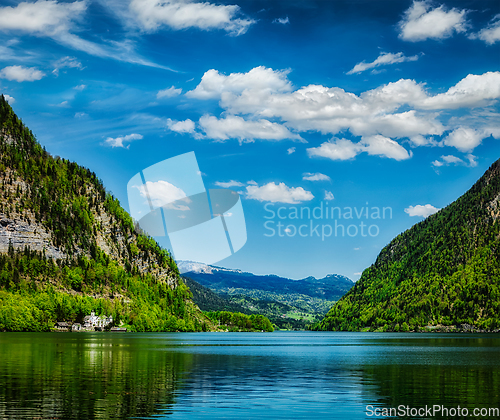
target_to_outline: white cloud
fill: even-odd
[[[232,73],[228,76],[221,74],[216,70],[212,69],[205,72],[198,86],[193,90],[186,93],[187,97],[199,99],[215,99],[220,98],[222,94],[240,94],[245,91],[260,92],[284,92],[291,91],[292,87],[287,78],[288,71],[275,71],[272,69],[259,66],[246,73]]]
[[[183,121],[176,121],[169,119],[167,121],[167,125],[170,130],[179,133],[183,134],[188,133],[195,133],[195,124],[192,120],[188,119]]]
[[[87,9],[87,1],[78,1],[66,3],[53,0],[39,0],[35,2],[22,2],[13,7],[0,7],[0,31],[10,31],[26,33],[38,37],[48,37],[63,45],[98,57],[115,59],[121,61],[166,69],[168,68],[153,63],[138,56],[133,50],[133,42],[128,40],[120,42],[113,41],[106,45],[98,44],[81,38],[73,33],[76,29],[77,22],[81,20]]]
[[[173,86],[170,88],[158,91],[157,95],[157,99],[174,97],[179,95],[183,92],[181,88],[176,88]]]
[[[459,10],[455,8],[448,10],[442,5],[436,8],[431,8],[431,1],[414,1],[412,6],[405,12],[405,16],[399,24],[400,32],[400,38],[404,40],[414,42],[429,39],[444,39],[450,37],[455,33],[465,32],[467,28],[466,16],[467,10]]]
[[[81,14],[86,10],[86,3],[83,1],[78,1],[71,3],[59,3],[53,0],[39,0],[33,3],[27,2],[22,2],[13,7],[8,6],[0,8],[0,30],[11,30],[28,32],[40,36],[47,36],[52,37],[58,34],[66,32],[71,28],[73,20],[78,19]]]
[[[276,185],[274,182],[270,182],[262,186],[250,185],[246,187],[246,198],[252,199],[260,201],[279,202],[281,203],[298,204],[302,202],[312,200],[314,197],[312,193],[300,187],[288,187],[282,182]]]
[[[329,201],[330,201],[334,200],[334,196],[332,192],[328,191],[325,191],[324,194],[324,200]]]
[[[463,152],[472,151],[476,147],[481,144],[482,140],[489,136],[482,131],[479,131],[471,128],[463,127],[459,127],[453,131],[444,138],[443,143],[448,146],[454,147]]]
[[[237,181],[231,180],[227,182],[218,182],[220,181],[215,182],[215,185],[221,187],[221,188],[240,187],[245,186],[245,184]]]
[[[346,139],[335,139],[324,143],[317,147],[307,149],[307,152],[310,157],[324,157],[333,160],[345,160],[352,159],[360,153],[360,146]]]
[[[149,199],[154,207],[161,207],[178,200],[183,199],[187,199],[185,192],[181,189],[166,181],[161,180],[156,182],[147,181],[145,185],[137,186],[142,197]],[[187,206],[176,206],[176,209],[181,210],[186,210]]]
[[[287,149],[287,153],[288,155],[293,154],[296,150],[296,148],[295,147],[291,147]]]
[[[471,154],[466,155],[467,162],[460,158],[453,155],[445,155],[441,156],[440,160],[436,160],[432,162],[432,166],[439,167],[453,165],[463,165],[471,167],[477,166],[476,158],[477,157]]]
[[[392,139],[379,135],[362,137],[361,142],[355,143],[346,139],[334,139],[328,142],[323,143],[318,147],[312,148],[308,148],[307,152],[310,157],[324,157],[333,160],[347,160],[353,158],[364,151],[370,155],[376,155],[397,160],[402,160],[409,159],[411,156],[408,151]]]
[[[353,69],[346,73],[349,74],[355,74],[360,73],[369,69],[375,68],[381,66],[394,64],[418,60],[419,56],[417,55],[409,57],[403,56],[405,55],[401,52],[395,54],[391,53],[381,53],[378,58],[374,61],[370,63],[362,62],[355,65]]]
[[[389,138],[385,137],[381,135],[377,135],[369,137],[363,137],[361,143],[365,147],[360,151],[366,152],[370,155],[375,155],[389,158],[394,159],[399,161],[409,159],[411,156],[411,154],[397,142]]]
[[[477,34],[472,35],[471,38],[478,38],[486,42],[489,46],[493,44],[500,40],[500,14],[495,16],[487,27],[483,29]]]
[[[305,173],[304,172],[302,180],[313,181],[331,181],[331,178],[328,176],[324,174],[320,173]]]
[[[42,79],[45,75],[43,72],[34,67],[30,68],[21,66],[9,66],[0,70],[0,77],[12,81],[22,82],[25,81],[34,81]]]
[[[398,143],[398,139],[409,139],[413,147],[444,145],[435,137],[460,126],[442,110],[483,107],[495,103],[500,97],[500,72],[490,72],[479,75],[468,75],[443,93],[433,95],[421,84],[413,80],[403,79],[357,94],[352,93],[340,88],[317,85],[310,85],[295,89],[288,79],[288,71],[279,71],[259,66],[246,73],[232,73],[226,76],[215,70],[207,71],[197,87],[185,95],[199,99],[218,99],[225,118],[207,117],[200,119],[211,132],[206,135],[222,141],[232,137],[245,141],[251,140],[259,122],[266,121],[265,134],[258,134],[255,138],[264,138],[270,130],[276,138],[299,138],[299,133],[309,131],[335,135],[348,131],[361,141],[336,140],[308,150],[309,156],[316,155],[339,160],[350,159],[363,152],[403,160],[412,156]],[[494,125],[476,119],[477,124],[483,131]]]
[[[289,21],[289,17],[287,16],[284,18],[277,18],[273,20],[273,23],[285,25],[290,23]]]
[[[133,133],[125,136],[122,136],[115,138],[108,137],[105,141],[105,144],[111,147],[116,148],[114,147],[128,148],[129,146],[130,145],[125,146],[125,143],[128,143],[135,140],[140,140],[144,137],[142,135]]]
[[[4,97],[7,102],[11,105],[15,102],[15,98],[12,97],[12,96],[5,94],[3,94]]]
[[[453,109],[465,107],[477,107],[487,105],[494,100],[500,99],[500,72],[488,72],[481,75],[477,75],[469,74],[446,92],[417,101],[417,106],[426,109]]]
[[[190,1],[168,0],[131,0],[129,7],[128,18],[135,20],[142,30],[149,32],[156,32],[163,26],[169,27],[175,30],[180,30],[190,28],[197,28],[203,30],[213,30],[217,29],[224,30],[233,35],[239,35],[244,34],[255,21],[244,17],[239,18],[240,13],[240,7],[236,5],[218,5],[207,2],[199,3]]]
[[[422,205],[410,206],[404,210],[410,217],[417,216],[426,218],[429,216],[441,210],[435,207],[430,204],[425,204],[427,205]]]
[[[414,110],[397,113],[397,109],[409,103],[413,104],[428,97],[421,86],[410,80],[403,80],[363,93],[359,96],[339,88],[330,88],[319,85],[309,85],[292,92],[288,91],[290,85],[283,73],[278,76],[283,87],[287,87],[285,91],[278,91],[274,89],[246,88],[239,93],[222,91],[225,87],[220,84],[210,90],[210,95],[219,95],[221,107],[233,114],[249,114],[255,117],[278,118],[286,122],[287,127],[294,128],[299,131],[307,131],[311,130],[334,134],[347,129],[357,136],[379,134],[389,137],[404,137],[420,135],[441,134],[443,130],[442,124],[435,120],[436,116],[418,112]],[[193,92],[197,91],[203,84],[202,82]]]
[[[224,141],[232,138],[236,138],[241,142],[251,142],[255,140],[270,140],[277,141],[287,139],[303,141],[300,135],[290,132],[285,126],[262,119],[255,121],[246,120],[238,116],[229,116],[219,119],[213,116],[206,115],[200,118],[199,123],[202,130],[206,133],[206,137],[219,141]]]
[[[78,85],[73,88],[74,89],[80,91],[82,91],[88,87],[84,84],[80,84],[82,85]]]
[[[54,62],[53,64],[55,69],[51,72],[57,76],[59,75],[59,70],[65,68],[76,68],[80,70],[84,69],[83,68],[82,64],[74,57],[72,57],[66,56]]]
[[[471,154],[467,154],[466,157],[469,163],[468,162],[468,166],[472,167],[476,167],[477,165],[477,157]]]

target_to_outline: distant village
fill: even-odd
[[[113,323],[113,319],[111,315],[109,316],[97,316],[93,310],[90,315],[85,316],[83,320],[83,325],[79,323],[73,323],[73,324],[63,321],[57,321],[54,328],[56,331],[67,332],[102,331],[108,330],[107,327]],[[110,327],[109,331],[116,332],[126,332],[128,329],[121,327]]]

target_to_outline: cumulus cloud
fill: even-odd
[[[445,145],[454,147],[461,151],[466,152],[471,151],[480,144],[485,137],[489,137],[481,130],[476,130],[471,128],[463,127],[459,127],[448,134],[448,136],[444,138],[443,142]]]
[[[276,202],[292,204],[298,204],[302,202],[312,200],[314,197],[312,193],[300,187],[289,187],[282,182],[278,184],[271,182],[262,186],[254,185],[250,185],[246,187],[246,197],[250,199],[261,201]]]
[[[417,216],[421,217],[426,218],[431,215],[436,213],[441,209],[439,209],[435,207],[430,204],[425,204],[427,205],[422,205],[410,206],[404,210],[408,215],[412,217]]]
[[[145,185],[137,186],[142,197],[150,200],[152,205],[157,208],[162,207],[180,199],[187,199],[185,192],[181,189],[166,181],[160,180],[156,182],[147,181]],[[187,206],[176,206],[176,209],[181,210],[188,210]]]
[[[296,150],[296,148],[295,147],[291,147],[287,149],[287,153],[288,155],[293,154]]]
[[[237,139],[241,142],[251,142],[257,140],[268,140],[277,141],[287,139],[303,141],[300,135],[290,132],[290,130],[281,124],[275,123],[262,119],[256,121],[246,120],[238,116],[229,116],[219,119],[213,116],[206,116],[200,117],[199,124],[202,130],[206,133],[206,137],[212,139],[219,141],[224,141],[233,138]]]
[[[173,86],[170,88],[158,91],[157,96],[156,94],[157,99],[174,97],[179,95],[183,92],[181,88],[176,88]]]
[[[282,72],[278,78],[286,91],[277,91],[277,89],[254,89],[246,87],[239,93],[224,91],[225,86],[220,85],[212,86],[210,90],[211,94],[220,97],[220,106],[233,114],[248,114],[259,117],[270,118],[278,118],[286,122],[287,126],[300,131],[312,130],[332,134],[348,129],[356,136],[380,134],[390,137],[403,137],[420,135],[441,134],[443,129],[440,123],[435,120],[436,116],[417,112],[416,110],[396,112],[401,106],[428,98],[422,87],[413,81],[403,80],[363,93],[359,96],[336,87],[330,88],[319,85],[309,85],[294,91],[289,91],[290,85]],[[204,84],[202,82],[194,91]]]
[[[494,17],[494,18],[486,28],[482,29],[479,33],[471,35],[471,38],[477,38],[484,41],[486,44],[491,45],[495,43],[500,40],[500,14]]]
[[[422,41],[429,39],[433,39],[437,40],[451,37],[455,33],[465,32],[467,28],[466,16],[467,11],[454,8],[448,11],[444,5],[432,9],[430,1],[414,1],[411,7],[405,13],[403,19],[399,22],[400,38],[404,40],[413,42]]]
[[[465,107],[477,107],[487,105],[500,97],[500,72],[488,72],[481,75],[477,75],[469,74],[446,92],[438,95],[427,97],[415,102],[418,106],[424,109],[455,109]]]
[[[355,65],[353,69],[346,73],[348,74],[357,74],[367,70],[382,66],[400,63],[414,61],[418,60],[419,56],[417,55],[409,57],[403,56],[405,55],[401,52],[395,54],[391,53],[381,53],[377,59],[371,63],[367,63],[364,61]]]
[[[16,65],[6,67],[0,70],[0,77],[12,81],[22,82],[25,81],[34,81],[42,79],[45,75],[43,72],[34,67],[30,68]]]
[[[328,191],[325,191],[324,194],[324,200],[329,201],[334,200],[334,196],[332,192]]]
[[[333,139],[332,141],[326,142],[322,144],[318,147],[308,148],[307,152],[310,157],[324,157],[333,160],[345,160],[352,159],[360,153],[360,145],[356,144],[349,140],[345,139]]]
[[[359,154],[365,152],[371,155],[376,155],[397,160],[403,160],[408,159],[412,156],[407,150],[392,139],[379,135],[362,137],[361,142],[355,143],[346,139],[334,139],[328,142],[323,143],[318,147],[308,148],[307,152],[310,157],[322,157],[334,160],[346,160],[354,158]]]
[[[105,144],[109,146],[114,148],[117,147],[125,148],[129,148],[130,145],[125,145],[125,143],[129,143],[135,140],[140,140],[144,137],[143,136],[139,134],[134,133],[124,136],[122,136],[115,138],[108,137],[105,141]]]
[[[320,173],[305,173],[304,172],[302,180],[313,181],[331,181],[331,178],[327,175]]]
[[[172,131],[183,134],[188,133],[195,133],[195,123],[191,120],[189,119],[181,121],[176,121],[169,119],[168,118],[167,123],[167,127]]]
[[[199,99],[216,99],[220,98],[222,94],[240,94],[245,91],[260,92],[277,92],[292,91],[292,86],[287,77],[288,71],[277,71],[263,66],[259,66],[246,73],[232,73],[228,76],[224,75],[213,69],[207,71],[203,76],[198,86],[193,90],[186,93],[187,97]]]
[[[231,180],[227,182],[218,182],[220,181],[215,182],[215,185],[221,187],[221,188],[240,187],[245,186],[245,184],[234,180]]]
[[[458,125],[445,126],[441,119],[449,124],[452,120],[442,111],[450,109],[483,107],[495,103],[500,97],[500,72],[490,72],[479,75],[468,75],[443,93],[433,95],[426,89],[425,85],[409,79],[401,79],[358,94],[351,93],[340,88],[317,85],[309,85],[296,89],[288,79],[288,71],[278,71],[263,67],[258,67],[246,73],[233,73],[225,76],[213,69],[206,72],[197,87],[185,95],[199,99],[218,99],[226,118],[203,117],[208,129],[213,128],[214,138],[221,140],[234,136],[242,141],[250,139],[251,135],[226,132],[225,128],[232,125],[245,126],[239,130],[253,132],[259,122],[266,121],[266,133],[272,131],[276,137],[298,139],[299,133],[309,131],[335,135],[347,131],[362,140],[356,143],[350,140],[334,140],[319,147],[307,150],[310,156],[319,155],[339,160],[351,159],[362,152],[403,160],[412,156],[398,143],[399,139],[409,139],[412,146],[435,146],[444,143],[436,141],[436,136],[440,136]]]
[[[399,161],[409,159],[412,155],[403,147],[395,141],[389,138],[385,137],[381,135],[374,135],[376,136],[364,137],[362,138],[361,145],[365,147],[360,152],[366,152],[370,155],[375,155],[389,158],[394,159]]]
[[[232,35],[239,35],[244,34],[255,21],[241,15],[240,7],[236,5],[218,5],[207,2],[199,2],[172,0],[132,0],[129,5],[129,12],[127,15],[129,20],[133,19],[139,25],[141,29],[147,32],[155,32],[165,26],[175,30],[179,30],[191,28],[196,28],[202,30],[223,30]]]

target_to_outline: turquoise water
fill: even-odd
[[[404,406],[417,408],[437,404],[446,407],[487,408],[500,407],[500,337],[496,335],[277,332],[273,333],[172,333],[159,334],[101,333],[0,333],[0,419],[104,419],[127,418],[200,419],[348,419],[388,418],[381,416],[368,416],[367,405],[377,408]]]

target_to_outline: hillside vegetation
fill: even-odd
[[[174,261],[168,252],[160,248],[153,239],[137,231],[131,218],[116,199],[106,191],[102,183],[93,172],[65,159],[54,158],[42,148],[30,131],[15,114],[2,95],[0,101],[0,331],[49,331],[56,321],[79,322],[94,309],[97,314],[112,315],[116,324],[123,323],[134,331],[197,331],[213,329],[213,324],[191,300],[191,294],[180,278]]]
[[[497,330],[500,325],[500,161],[496,161],[469,191],[453,203],[395,238],[381,252],[373,265],[364,271],[359,281],[328,313],[315,328],[323,330],[355,331],[359,330],[392,331],[405,331],[425,328],[449,330]]]

